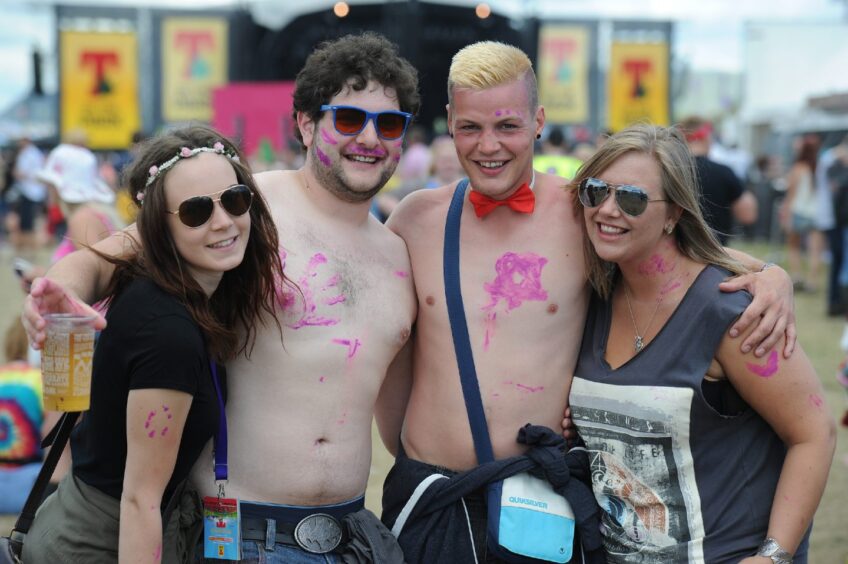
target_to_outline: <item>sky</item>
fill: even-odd
[[[825,23],[839,21],[848,24],[848,0],[639,0],[489,0],[492,11],[513,17],[536,16],[544,19],[577,18],[671,20],[676,23],[673,58],[694,70],[717,70],[743,73],[744,59],[743,39],[746,22],[787,22],[800,21]],[[56,90],[55,24],[51,0],[3,0],[3,14],[0,25],[0,112],[32,88],[31,51],[34,45],[45,55],[44,84],[49,93]],[[302,3],[295,0],[181,0],[179,8],[195,8],[250,4],[257,6],[257,13],[279,19],[291,6]],[[174,6],[173,0],[64,0],[64,4],[111,6]],[[469,4],[468,0],[435,0],[445,4]],[[332,3],[316,0],[304,0],[302,4],[312,6]]]

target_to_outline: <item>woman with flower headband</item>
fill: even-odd
[[[584,255],[594,290],[570,395],[572,418],[588,449],[594,494],[602,509],[602,533],[608,562],[775,563],[806,563],[809,529],[824,488],[835,445],[835,431],[817,375],[800,346],[788,360],[774,350],[761,360],[741,350],[727,330],[752,299],[748,293],[722,293],[717,286],[730,275],[744,273],[744,267],[727,255],[707,226],[700,211],[694,162],[678,129],[638,125],[615,134],[580,168],[573,182],[584,229]]]
[[[163,530],[185,481],[200,452],[218,430],[225,393],[223,363],[240,354],[251,354],[258,318],[278,323],[272,300],[275,284],[283,279],[276,229],[266,206],[236,148],[211,128],[189,127],[164,134],[147,142],[126,174],[130,190],[139,207],[137,222],[139,249],[130,259],[103,257],[117,265],[109,289],[108,327],[102,332],[93,360],[91,408],[71,436],[73,469],[39,511],[24,545],[25,562],[154,562],[176,558],[176,546],[163,542]]]

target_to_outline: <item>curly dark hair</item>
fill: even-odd
[[[357,92],[366,88],[368,81],[373,80],[386,87],[393,88],[397,95],[401,111],[417,114],[420,104],[420,97],[418,91],[418,72],[406,59],[399,56],[397,46],[381,35],[373,32],[366,32],[358,35],[350,35],[320,44],[307,59],[303,69],[297,74],[293,99],[293,117],[296,124],[298,112],[302,112],[315,122],[321,117],[321,105],[326,104],[349,83]],[[295,126],[295,135],[302,145],[303,140],[299,129]]]
[[[170,131],[147,140],[140,145],[138,156],[124,172],[124,183],[128,186],[133,202],[139,206],[137,225],[140,248],[136,245],[135,253],[114,257],[93,251],[117,267],[106,292],[107,302],[118,295],[133,278],[146,277],[182,302],[203,333],[210,354],[219,361],[229,360],[241,353],[250,354],[255,340],[257,322],[264,323],[262,314],[267,313],[276,324],[282,340],[282,331],[275,307],[275,290],[278,285],[286,282],[279,255],[278,233],[264,199],[258,190],[244,156],[232,142],[216,131],[206,126],[191,126]],[[238,182],[249,187],[254,196],[250,210],[251,226],[243,260],[240,265],[224,274],[214,294],[209,298],[197,282],[186,274],[184,262],[176,250],[167,220],[164,180],[168,172],[161,173],[150,186],[146,185],[150,167],[160,165],[179,153],[182,148],[212,147],[217,142],[221,142],[228,153],[239,156],[239,161],[229,161],[235,172]],[[244,340],[239,344],[238,331],[239,324],[245,329]],[[142,206],[138,199],[138,192],[144,192]]]

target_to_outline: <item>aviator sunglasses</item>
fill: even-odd
[[[648,203],[666,201],[666,199],[649,199],[647,193],[641,188],[635,186],[623,184],[612,184],[596,178],[589,177],[582,180],[579,185],[578,194],[581,203],[587,208],[594,208],[600,206],[609,196],[611,191],[615,191],[615,200],[620,210],[626,214],[633,217],[639,216],[646,210]]]
[[[363,131],[369,121],[373,121],[379,137],[385,140],[396,140],[402,138],[412,117],[411,113],[396,111],[370,112],[358,107],[338,105],[321,105],[321,111],[332,111],[334,127],[341,134],[349,136],[356,135]]]
[[[240,216],[248,212],[251,206],[253,194],[248,186],[241,184],[237,184],[215,193],[208,195],[189,198],[180,203],[179,208],[175,211],[166,210],[170,214],[177,215],[183,224],[190,228],[197,228],[205,224],[212,216],[215,202],[219,202],[225,211],[232,216]]]

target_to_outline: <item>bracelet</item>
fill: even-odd
[[[789,552],[782,548],[780,544],[772,537],[767,537],[761,544],[755,556],[761,556],[770,558],[774,564],[793,564],[793,557]]]
[[[759,271],[760,272],[762,272],[771,267],[777,266],[776,265],[776,264],[772,262],[765,262]]]

